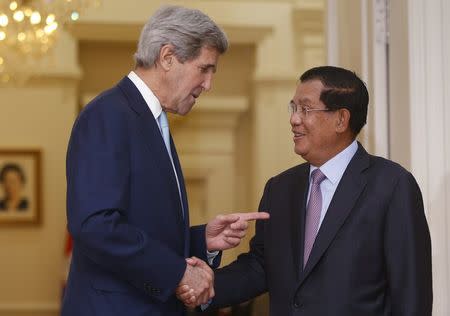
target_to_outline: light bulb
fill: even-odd
[[[46,24],[48,25],[52,24],[55,20],[55,15],[53,14],[49,14],[46,19]]]
[[[56,30],[58,26],[58,23],[57,22],[53,22],[53,23],[44,27],[44,30],[46,34],[50,34]]]
[[[16,1],[12,1],[9,6],[10,10],[15,11],[17,9],[18,5]]]
[[[25,16],[29,17],[31,16],[33,12],[31,8],[27,7],[23,9],[24,11]]]
[[[39,24],[41,21],[41,16],[39,12],[35,11],[31,14],[30,21],[30,23],[34,25]]]
[[[0,14],[0,26],[5,27],[7,26],[9,21],[7,15],[3,14]]]
[[[72,21],[76,21],[78,20],[80,15],[79,14],[79,13],[75,11],[74,12],[73,11],[71,15],[71,19]]]
[[[14,20],[16,20],[18,22],[22,22],[24,19],[24,15],[23,11],[19,10],[20,11],[16,11],[13,15]]]

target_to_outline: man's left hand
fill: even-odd
[[[213,251],[224,250],[236,247],[245,236],[249,225],[248,221],[259,220],[267,220],[271,216],[266,212],[250,212],[248,213],[236,213],[225,215],[219,215],[209,222],[206,226],[206,242],[208,251],[213,252]]]

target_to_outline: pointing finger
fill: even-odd
[[[235,222],[239,220],[240,218],[239,213],[235,213],[237,214],[219,215],[218,214],[217,219],[223,223],[227,223],[230,224]]]
[[[249,212],[247,213],[237,213],[234,215],[238,215],[241,220],[249,221],[256,220],[266,220],[270,218],[270,214],[266,212]]]
[[[230,228],[233,230],[245,230],[247,229],[249,225],[247,221],[245,220],[238,220],[240,221],[230,224]]]

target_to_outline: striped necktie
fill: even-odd
[[[322,195],[320,185],[322,181],[326,179],[326,176],[322,173],[320,169],[315,169],[311,174],[311,189],[309,201],[307,207],[305,230],[304,257],[304,267],[308,260],[316,238],[318,231],[322,208]]]

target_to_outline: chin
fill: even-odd
[[[307,151],[303,148],[300,146],[296,146],[298,145],[294,146],[294,151],[296,154],[301,156],[304,157],[304,155],[305,155]]]
[[[183,115],[185,115],[189,113],[192,109],[194,105],[194,103],[192,103],[192,104],[184,106],[181,106],[178,110],[178,114]]]

